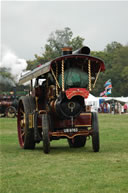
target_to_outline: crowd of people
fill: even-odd
[[[128,103],[125,103],[123,106],[120,102],[116,102],[110,103],[105,102],[101,104],[99,110],[99,112],[108,113],[116,114],[117,113],[121,114],[124,113],[128,113]]]

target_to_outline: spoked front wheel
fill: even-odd
[[[96,112],[93,112],[92,115],[92,127],[93,131],[92,136],[92,143],[93,151],[95,152],[99,152],[100,147],[99,132],[99,131],[98,116]]]

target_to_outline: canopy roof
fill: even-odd
[[[105,101],[109,103],[115,102],[119,102],[123,104],[128,103],[128,97],[108,97],[110,98],[105,98]]]
[[[22,76],[21,77],[19,81],[19,84],[24,84],[22,83],[28,82],[28,81],[33,79],[36,78],[41,75],[45,75],[46,73],[50,72],[51,68],[54,70],[56,68],[56,64],[58,65],[59,73],[61,73],[61,65],[63,59],[64,61],[65,69],[69,68],[69,67],[73,68],[74,67],[82,68],[82,70],[88,73],[88,62],[90,59],[91,65],[91,76],[94,76],[95,78],[95,74],[99,72],[99,69],[101,72],[105,71],[105,67],[104,63],[101,59],[87,55],[83,54],[72,54],[68,55],[65,55],[57,58],[38,67]]]

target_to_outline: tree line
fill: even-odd
[[[104,89],[104,83],[109,79],[111,79],[112,85],[112,94],[109,96],[128,96],[128,45],[123,45],[120,43],[115,41],[111,43],[106,45],[105,49],[102,51],[91,51],[91,55],[97,57],[101,59],[105,62],[105,65],[106,69],[104,73],[101,73],[98,80],[95,88],[92,92],[95,96],[99,96],[102,91],[103,93]],[[77,36],[73,38],[73,33],[70,28],[67,27],[63,29],[65,30],[57,30],[49,35],[47,42],[44,47],[44,51],[40,56],[36,54],[35,55],[35,59],[33,60],[28,60],[27,63],[27,69],[25,70],[31,70],[37,67],[38,65],[43,64],[57,57],[62,55],[61,47],[62,48],[68,46],[72,47],[73,51],[78,49],[83,46],[84,46],[84,41],[85,39],[83,37]],[[2,69],[1,67],[0,72],[0,77],[4,77],[9,78],[14,81],[12,76],[10,74],[7,69]],[[8,87],[3,84],[3,82],[0,82],[0,90],[5,90],[10,88],[8,84]]]

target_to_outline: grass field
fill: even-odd
[[[0,118],[0,145],[1,153],[0,157],[1,165],[1,173],[0,175],[1,179],[0,183],[1,187],[0,193],[124,193],[128,192],[128,115],[115,115],[99,114],[100,136],[100,140],[101,148],[99,153],[95,153],[92,151],[91,140],[88,140],[85,147],[75,149],[69,148],[66,140],[52,141],[51,144],[51,152],[47,155],[43,153],[42,143],[38,144],[35,150],[24,150],[19,147],[17,136],[16,119]]]

